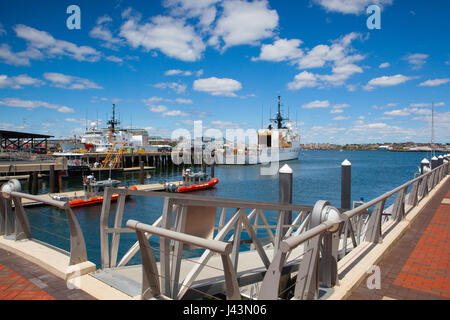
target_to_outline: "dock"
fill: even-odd
[[[77,191],[71,191],[59,193],[52,193],[37,195],[38,198],[42,198],[42,201],[37,200],[25,199],[22,200],[22,205],[25,207],[45,205],[45,200],[49,200],[53,199],[52,196],[62,196],[70,198],[77,197],[84,197],[85,193],[82,189]],[[137,185],[136,184],[137,190],[144,191],[164,191],[165,189],[164,185],[159,183],[155,183],[151,184]],[[175,181],[170,183],[172,183],[178,186],[183,182],[179,181]]]
[[[238,300],[315,300],[374,299],[417,299],[424,298],[449,299],[450,288],[445,280],[448,273],[449,229],[450,163],[446,161],[433,166],[431,170],[372,200],[350,208],[332,206],[328,201],[322,200],[311,206],[282,202],[268,202],[155,192],[144,186],[139,190],[128,190],[121,188],[107,188],[100,214],[100,265],[94,265],[86,254],[83,233],[71,209],[60,202],[43,199],[45,204],[65,209],[68,218],[71,246],[70,252],[64,252],[33,240],[26,213],[20,202],[33,196],[11,190],[2,199],[2,215],[9,221],[8,215],[16,214],[16,229],[6,223],[1,223],[0,248],[36,264],[40,268],[66,281],[94,299],[143,300],[192,300],[200,298]],[[152,222],[129,220],[124,209],[126,195],[164,201],[161,217]],[[119,254],[120,235],[134,233],[137,239],[124,254]],[[286,165],[280,171],[280,189],[292,191],[289,176],[293,171]],[[382,269],[382,289],[376,288],[376,282],[368,282],[368,270],[374,266]],[[111,196],[114,192],[119,194],[118,205],[111,211]],[[138,265],[128,264],[136,254],[140,254],[142,263]],[[184,253],[194,249],[201,249],[200,254],[190,257]],[[7,208],[13,201],[18,206],[14,211]],[[345,187],[342,202],[347,203]],[[351,163],[344,162],[347,171]],[[15,293],[5,293],[6,298]],[[384,207],[388,200],[392,205]]]

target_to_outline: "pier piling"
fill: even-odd
[[[435,155],[431,160],[431,168],[432,170],[438,167],[439,160],[438,159]]]
[[[421,165],[420,170],[421,174],[424,174],[424,167],[428,167],[430,166],[430,162],[425,158],[421,161]]]
[[[289,165],[285,164],[279,171],[279,202],[283,204],[292,204],[293,182],[293,172]],[[284,212],[284,219],[283,224],[287,225],[292,223],[292,211]],[[287,232],[288,228],[284,227],[282,233],[283,235]]]
[[[346,209],[351,209],[351,165],[350,161],[346,160],[341,164],[341,208]]]
[[[145,181],[144,168],[144,162],[142,161],[140,161],[140,165],[139,178],[140,184],[143,185]]]
[[[49,175],[49,185],[50,193],[54,193],[56,192],[55,183],[55,174],[54,165],[52,165],[50,166]]]

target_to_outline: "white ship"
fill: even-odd
[[[257,133],[257,144],[244,145],[236,147],[235,145],[224,144],[222,148],[216,149],[216,160],[218,164],[237,165],[265,164],[267,163],[294,160],[299,159],[300,147],[300,136],[294,129],[291,122],[284,122],[290,120],[282,116],[281,111],[281,101],[279,95],[278,100],[278,112],[275,119],[270,120],[276,124],[275,128],[270,124],[267,129],[260,129]]]
[[[85,133],[81,138],[81,142],[84,146],[84,149],[88,152],[96,152],[101,153],[108,152],[115,142],[115,148],[121,148],[121,147],[130,152],[147,151],[145,152],[156,151],[158,150],[156,148],[148,144],[148,134],[146,130],[142,129],[120,129],[116,127],[120,123],[115,117],[115,106],[113,103],[113,114],[112,119],[107,122],[109,126],[107,129],[97,129],[95,122],[91,123],[91,127],[87,129]]]

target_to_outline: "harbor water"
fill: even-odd
[[[319,200],[328,200],[333,206],[340,207],[341,163],[347,158],[352,164],[352,201],[369,201],[393,189],[414,178],[421,160],[430,155],[425,152],[352,151],[305,150],[301,152],[299,160],[285,162],[293,169],[293,203],[312,206]],[[278,176],[262,176],[260,164],[253,166],[216,166],[215,172],[220,181],[216,188],[192,193],[198,195],[259,201],[278,202]],[[64,211],[46,206],[26,207],[30,223],[33,237],[65,250],[70,251],[69,231]],[[100,251],[99,224],[101,208],[101,204],[73,209],[83,231],[87,247],[88,259],[100,267]],[[124,214],[124,224],[129,218],[151,224],[161,215],[163,200],[150,197],[129,197],[126,202]],[[146,183],[181,180],[181,168],[170,168],[165,171],[151,171],[151,178]],[[123,181],[123,185],[134,185],[139,183],[139,172],[115,173],[111,178]],[[119,259],[137,239],[135,233],[121,234],[119,250]],[[81,178],[66,178],[64,191],[82,190]],[[48,180],[41,179],[39,193],[48,193]],[[139,263],[140,257],[138,253],[129,264]],[[109,174],[103,173],[101,179],[107,179]],[[22,185],[23,190],[27,190],[27,184],[25,181]],[[115,212],[115,203],[112,202],[111,212]],[[158,242],[154,241],[151,246],[158,247]],[[111,214],[110,227],[115,215]],[[274,215],[271,222],[276,222]],[[286,164],[280,162],[280,167]]]

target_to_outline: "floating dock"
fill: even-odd
[[[52,195],[63,196],[71,198],[72,197],[82,197],[86,194],[82,189],[77,191],[70,191],[66,192],[37,195],[37,197],[50,200]],[[158,183],[151,184],[137,185],[136,184],[137,190],[144,191],[164,191],[166,187],[162,184]],[[25,207],[36,206],[46,204],[42,201],[33,200],[27,199],[23,199],[21,204]],[[172,183],[178,186],[183,183],[180,181],[175,181],[170,183]]]

